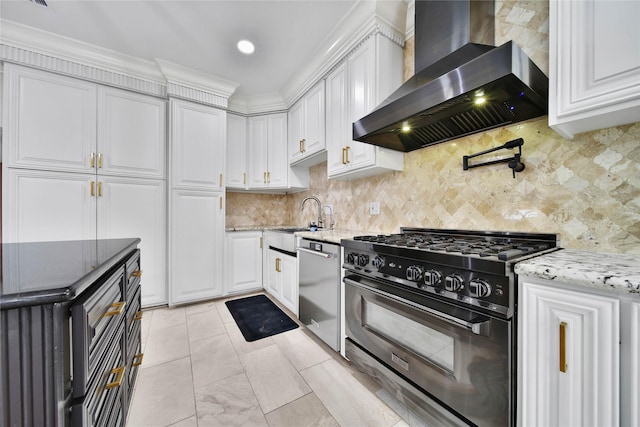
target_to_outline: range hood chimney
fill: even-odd
[[[407,152],[475,133],[548,114],[548,78],[513,41],[494,48],[494,1],[464,0],[437,1],[415,0],[415,66],[417,73],[370,114],[353,123],[353,139],[391,149]]]

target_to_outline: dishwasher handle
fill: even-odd
[[[298,251],[318,256],[328,259],[329,259],[333,258],[338,256],[336,254],[319,251],[312,250],[300,247],[298,247]]]

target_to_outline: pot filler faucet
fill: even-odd
[[[318,209],[318,216],[317,223],[319,228],[322,228],[323,224],[322,215],[322,205],[320,201],[317,197],[313,196],[309,196],[305,198],[301,202],[300,206],[300,210],[303,210],[305,203],[309,200],[313,200],[317,203]]]

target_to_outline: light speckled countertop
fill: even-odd
[[[593,288],[622,292],[637,293],[640,298],[640,255],[595,252],[567,249],[563,249],[520,262],[515,265],[515,272],[522,276],[529,276]]]
[[[356,230],[334,229],[335,230],[324,229],[316,231],[299,231],[294,233],[295,236],[310,239],[340,244],[341,239],[349,239],[358,235],[379,234],[381,233],[376,232]],[[303,228],[296,226],[244,226],[240,227],[230,227],[226,228],[226,232],[251,231],[266,231],[282,229],[297,228]]]

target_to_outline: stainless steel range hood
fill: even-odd
[[[396,91],[374,111],[353,124],[353,139],[387,148],[406,152],[493,128],[533,118],[547,114],[548,96],[548,79],[515,43],[509,42],[493,48],[494,2],[473,0],[427,1],[416,0],[415,42],[416,74]]]

